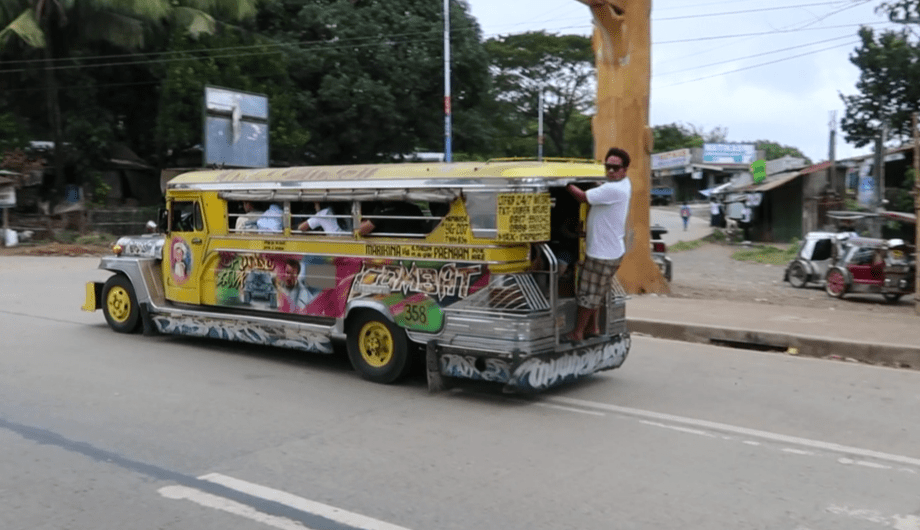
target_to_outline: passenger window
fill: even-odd
[[[292,217],[293,221],[292,228],[299,232],[316,232],[330,234],[351,234],[350,229],[345,228],[351,226],[350,203],[338,202],[312,202],[310,203],[302,203],[292,204]]]
[[[831,240],[827,239],[823,239],[816,242],[815,249],[814,248],[812,259],[817,261],[830,259],[832,252],[832,244]]]
[[[199,231],[204,229],[200,207],[198,203],[194,201],[173,201],[171,209],[170,231],[184,232]]]
[[[430,231],[426,221],[430,220],[430,216],[425,216],[421,208],[416,203],[405,201],[362,202],[362,220],[359,230],[361,236],[422,237]]]

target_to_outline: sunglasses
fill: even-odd
[[[621,170],[624,166],[616,164],[605,164],[606,171],[617,171]]]

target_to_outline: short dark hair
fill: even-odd
[[[611,147],[608,151],[604,159],[605,162],[610,156],[616,156],[620,158],[623,164],[624,168],[628,168],[630,164],[630,155],[624,150],[620,148],[616,147]]]

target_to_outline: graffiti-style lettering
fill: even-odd
[[[484,369],[480,371],[475,366],[476,358],[472,356],[465,356],[454,354],[445,354],[440,357],[440,370],[442,374],[451,377],[456,377],[496,382],[507,382],[510,377],[510,370],[509,366],[506,362],[499,359],[489,358],[484,359]]]
[[[451,295],[464,298],[470,294],[470,289],[474,278],[481,273],[481,265],[476,265],[461,267],[454,263],[444,265],[440,270],[432,268],[419,268],[414,262],[409,269],[403,265],[391,264],[371,265],[365,264],[361,272],[356,275],[353,284],[355,290],[361,293],[380,292],[380,286],[386,287],[390,292],[401,292],[405,294],[416,292],[438,297],[439,300]]]
[[[547,360],[536,358],[529,359],[521,364],[515,370],[510,384],[516,387],[534,389],[545,389],[576,378],[602,370],[617,368],[624,362],[630,346],[630,339],[621,337],[609,342],[597,345],[579,352],[567,354],[552,360]]]

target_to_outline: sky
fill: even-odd
[[[867,24],[877,31],[899,27],[874,11],[881,0],[652,0],[652,65],[650,126],[678,123],[710,131],[718,127],[727,129],[727,142],[750,142],[763,139],[798,148],[815,163],[829,159],[830,123],[837,121],[836,157],[840,159],[870,153],[871,147],[858,148],[843,141],[839,123],[845,112],[839,94],[855,95],[859,71],[849,60],[858,43],[859,24]],[[591,35],[592,25],[589,9],[577,0],[466,0],[486,39],[509,34],[543,30],[549,33]]]

